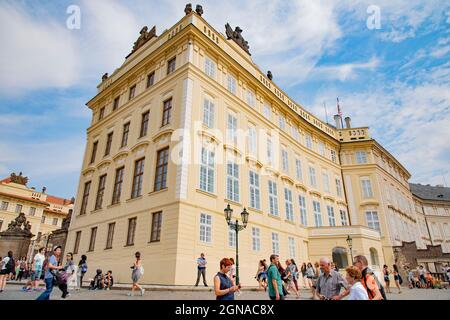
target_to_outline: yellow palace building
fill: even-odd
[[[349,117],[345,119],[345,128],[341,127],[342,119],[336,115],[336,126],[324,123],[293,100],[271,80],[272,76],[261,71],[252,60],[247,42],[242,38],[242,30],[227,25],[225,35],[213,29],[202,17],[202,8],[193,11],[187,6],[185,17],[158,36],[155,29],[143,28],[125,62],[109,76],[105,73],[95,96],[87,104],[93,114],[91,126],[87,129],[87,142],[66,251],[72,251],[78,260],[82,253],[88,256],[89,273],[97,269],[112,270],[118,282],[131,283],[130,268],[136,251],[141,251],[145,273],[141,282],[146,284],[193,285],[196,279],[196,259],[203,251],[208,262],[207,277],[210,284],[222,257],[234,257],[236,240],[225,219],[224,210],[228,203],[234,211],[234,219],[240,219],[244,207],[250,213],[247,228],[239,233],[240,278],[243,285],[254,285],[258,261],[278,252],[282,260],[293,257],[298,263],[318,261],[321,256],[331,257],[342,267],[351,262],[351,255],[365,254],[376,271],[385,263],[394,264],[393,239],[389,222],[394,218],[404,223],[399,240],[412,241],[423,246],[408,180],[411,174],[371,136],[367,127],[352,128]],[[351,253],[347,240],[350,236],[352,240]]]

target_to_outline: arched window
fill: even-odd
[[[336,264],[339,269],[340,269],[344,268],[348,266],[348,262],[347,253],[346,249],[342,247],[334,247],[332,251],[332,258],[333,260]]]
[[[370,248],[370,254],[371,260],[371,264],[375,266],[379,266],[378,252],[377,251],[375,248]]]

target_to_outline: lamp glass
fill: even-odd
[[[232,217],[233,209],[232,210],[230,206],[229,203],[225,209],[224,208],[225,217],[228,223],[230,222]]]
[[[248,222],[249,214],[246,209],[245,207],[241,214],[242,219],[244,226],[246,226]]]

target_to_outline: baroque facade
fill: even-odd
[[[7,230],[10,223],[17,218],[20,213],[24,213],[27,221],[31,223],[31,232],[33,236],[31,239],[33,248],[30,247],[30,252],[40,246],[45,245],[45,241],[41,241],[53,232],[61,227],[64,218],[66,218],[69,210],[73,208],[74,199],[65,199],[47,194],[45,188],[40,192],[33,188],[27,187],[28,178],[22,176],[22,172],[18,175],[14,174],[0,181],[0,232]],[[1,253],[6,255],[6,252]]]
[[[130,265],[136,251],[140,251],[146,271],[141,282],[148,284],[193,285],[196,274],[196,258],[204,251],[209,262],[208,277],[211,284],[221,258],[234,256],[236,243],[234,232],[227,226],[223,209],[230,203],[236,219],[245,207],[250,214],[247,228],[239,233],[240,267],[241,282],[245,285],[252,285],[258,261],[278,252],[282,259],[293,258],[298,262],[316,261],[323,256],[333,257],[342,267],[351,262],[351,255],[365,254],[376,271],[383,265],[395,263],[393,248],[397,241],[423,241],[417,233],[418,217],[408,182],[410,174],[393,156],[371,137],[367,127],[353,128],[348,117],[344,128],[338,114],[335,127],[325,123],[288,97],[272,80],[272,73],[263,74],[250,57],[250,48],[239,27],[234,30],[227,24],[226,36],[212,28],[201,16],[204,10],[187,10],[185,17],[159,35],[145,27],[125,61],[111,76],[104,74],[95,97],[86,104],[92,111],[92,122],[87,131],[87,141],[66,251],[73,251],[76,260],[83,254],[87,254],[91,271],[97,268],[112,269],[118,282],[130,283]],[[403,228],[399,233],[390,226],[393,221],[401,221]],[[351,253],[345,239],[352,238]]]

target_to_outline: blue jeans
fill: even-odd
[[[45,278],[46,290],[35,300],[50,300],[50,296],[53,289],[53,283],[54,279],[52,278]]]

